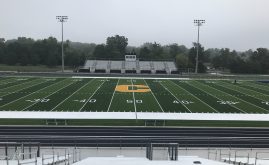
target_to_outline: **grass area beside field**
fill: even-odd
[[[51,67],[50,67],[43,65],[29,66],[13,65],[8,65],[0,64],[0,71],[9,71],[26,72],[54,72],[61,71],[61,66]],[[67,70],[73,70],[73,68],[67,67],[64,68]]]
[[[67,126],[137,126],[158,127],[162,127],[166,126],[171,127],[269,127],[269,122],[259,121],[192,121],[188,120],[180,121],[159,121],[129,120],[54,120],[22,119],[1,119],[0,121],[0,125],[39,125],[58,126],[56,125],[62,126],[66,125]]]

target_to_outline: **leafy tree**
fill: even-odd
[[[151,51],[146,47],[144,47],[140,49],[140,51],[139,58],[146,59],[150,59],[151,53]]]
[[[169,57],[174,58],[179,54],[185,54],[187,53],[187,49],[184,45],[180,45],[179,47],[179,45],[175,43],[175,44],[168,45],[169,49],[169,50],[168,54],[169,52]]]
[[[106,46],[102,44],[98,45],[97,45],[94,50],[93,55],[94,57],[101,58],[108,58],[108,55],[106,50]]]
[[[188,59],[186,55],[182,54],[178,54],[177,56],[176,54],[176,64],[178,68],[187,68],[188,66]]]
[[[128,44],[128,38],[127,38],[123,36],[115,35],[116,36],[108,37],[106,43],[106,48],[107,52],[109,52],[111,57],[114,58],[123,58],[125,54],[125,50]]]
[[[4,56],[5,52],[5,39],[4,38],[0,38],[0,63],[4,62],[3,61]]]
[[[205,62],[204,57],[204,52],[205,54],[204,47],[202,47],[199,43],[198,50],[199,48],[198,67],[198,72],[200,73],[204,73],[206,71],[206,67],[204,66],[203,62]],[[193,43],[193,47],[189,50],[188,57],[189,55],[189,60],[188,60],[189,62],[188,67],[193,67],[197,65],[195,65],[196,63],[196,59],[197,47],[197,43]]]

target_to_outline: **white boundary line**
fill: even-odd
[[[150,89],[152,95],[155,99],[155,100],[163,112],[164,112],[163,108],[162,107],[157,99],[149,86],[145,80],[146,79],[143,79],[145,83]]]
[[[111,98],[109,105],[107,109],[107,112],[109,112],[111,106],[114,96],[114,95],[116,91],[115,88]],[[117,82],[116,87],[117,87],[120,80],[120,77]]]
[[[56,93],[62,89],[67,87],[74,83],[74,82],[69,83],[71,84],[66,85],[61,88],[60,88],[54,92],[48,95],[47,95],[41,99],[44,99]],[[35,104],[40,103],[38,102],[40,101],[36,102],[23,109],[22,111],[24,111],[29,108],[35,105]],[[64,81],[65,80],[61,81],[57,83],[55,84],[57,84]],[[67,80],[67,79],[66,78],[66,80]]]
[[[182,106],[183,104],[183,108],[184,107],[191,113],[193,112],[184,104],[167,88],[169,87],[164,86],[160,81],[159,84],[173,96],[177,101],[181,103]]]
[[[200,99],[199,98],[188,91],[180,86],[180,85],[172,81],[169,81],[175,84],[177,86],[182,89],[186,92],[190,94],[192,96],[200,101],[209,107],[216,112],[219,113],[219,111],[218,111],[214,108],[209,105],[205,102]]]
[[[221,101],[223,100],[219,98],[218,97],[211,94],[212,93],[207,92],[200,88],[198,88],[195,86],[191,84],[189,85],[197,89],[199,89],[204,92],[212,96],[213,97],[217,98],[220,102]],[[235,107],[233,108],[237,109],[242,112],[247,114],[248,113],[244,111],[239,108],[234,106],[235,105],[228,104],[228,106]],[[214,89],[220,92],[225,94],[225,92],[219,90],[214,88],[207,85],[209,87],[212,89]],[[206,86],[205,84],[201,84],[200,82],[201,85]],[[199,83],[198,81],[197,83]],[[228,95],[230,95],[229,93]]]
[[[169,79],[184,80],[192,80],[189,78],[176,78],[170,77],[172,78],[168,78],[160,77],[162,78],[148,77],[120,77],[122,76],[114,77],[91,77],[77,76],[73,76],[70,78],[89,78],[104,79],[120,79],[118,78],[123,79]]]
[[[79,110],[80,113],[81,111],[90,100],[94,95],[101,87],[106,81],[103,81],[97,88],[94,92],[87,100]],[[96,79],[95,78],[95,80],[96,80]]]
[[[90,84],[91,84],[91,82],[95,79],[93,79],[91,80],[82,86],[70,95],[67,97],[62,101],[58,104],[52,109],[49,111],[52,111],[57,108],[57,107],[63,103],[68,99],[74,95],[76,93],[86,86]]]

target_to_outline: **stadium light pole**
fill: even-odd
[[[56,18],[60,23],[61,21],[62,29],[62,44],[61,42],[62,48],[62,72],[64,72],[64,57],[63,42],[63,23],[67,21],[68,17],[69,16],[56,16]]]
[[[194,20],[195,27],[196,25],[198,28],[197,44],[196,48],[197,46],[196,57],[196,61],[195,72],[197,75],[198,71],[198,67],[199,59],[198,61],[199,55],[199,39],[200,31],[199,33],[200,29],[200,26],[205,23],[205,20]]]

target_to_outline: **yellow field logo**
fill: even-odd
[[[148,86],[142,85],[117,85],[115,89],[115,91],[120,92],[134,92],[141,93],[150,92],[150,88]]]

